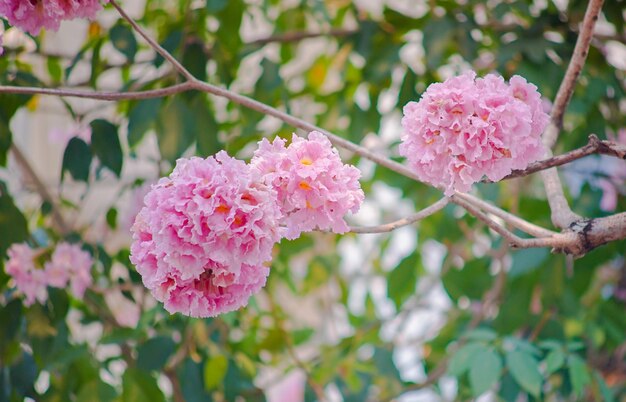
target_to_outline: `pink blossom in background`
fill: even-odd
[[[264,182],[276,190],[287,230],[285,237],[291,240],[299,237],[301,233],[315,229],[330,230],[336,233],[344,233],[350,230],[343,217],[349,212],[356,213],[365,197],[359,183],[360,172],[356,167],[344,164],[328,139],[321,133],[313,131],[306,139],[293,135],[291,144],[285,147],[285,140],[277,137],[271,144],[266,138],[259,142],[259,147],[251,161],[252,167]]]
[[[3,55],[4,51],[2,44],[3,44],[3,32],[0,32],[0,56]]]
[[[144,284],[170,313],[179,312],[196,317],[207,317],[234,310],[246,305],[249,297],[264,286],[269,270],[265,264],[270,261],[273,245],[280,240],[279,220],[281,215],[276,199],[275,191],[254,178],[248,164],[232,158],[223,150],[213,157],[201,158],[179,159],[171,175],[160,180],[145,197],[145,206],[138,214],[132,229],[131,262],[136,265]]]
[[[99,0],[0,0],[0,16],[6,17],[10,24],[18,27],[34,35],[39,34],[40,30],[44,28],[55,31],[59,28],[61,20],[69,20],[77,18],[94,18],[96,13],[103,8],[102,7]],[[102,1],[107,4],[107,0]]]
[[[52,128],[49,133],[49,140],[53,143],[61,144],[64,148],[72,138],[76,137],[81,139],[88,144],[90,143],[91,139],[91,129],[90,125],[84,126],[77,124],[75,124],[70,127],[66,129],[56,128]]]
[[[91,266],[93,265],[93,259],[89,253],[81,249],[79,245],[62,242],[57,245],[49,261],[44,266],[49,286],[62,288],[66,286],[69,280],[71,290],[74,296],[78,298],[82,298],[86,289],[92,284]]]
[[[36,267],[35,262],[38,252],[25,243],[14,244],[8,249],[7,253],[9,258],[5,266],[5,272],[12,277],[16,287],[26,298],[24,305],[29,306],[36,302],[44,303],[48,297],[46,276],[43,270]]]
[[[147,181],[140,185],[131,188],[129,192],[130,198],[127,202],[125,202],[119,219],[120,227],[125,231],[130,231],[137,215],[144,206],[144,198],[151,188],[154,181]]]
[[[472,70],[462,75],[429,86],[419,102],[409,102],[404,108],[402,123],[404,133],[400,147],[400,154],[406,157],[410,166],[417,174],[420,179],[435,186],[445,188],[445,194],[449,196],[456,191],[467,192],[473,184],[486,176],[493,181],[498,181],[515,169],[522,169],[543,156],[544,149],[541,139],[541,135],[549,120],[536,87],[519,76],[512,77],[508,85],[501,77],[491,74],[479,79]]]
[[[302,370],[294,369],[287,374],[278,382],[270,386],[267,392],[267,398],[268,402],[304,402],[306,379],[306,375]]]

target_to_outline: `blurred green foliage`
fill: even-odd
[[[278,380],[293,369],[307,369],[305,401],[317,400],[316,387],[337,389],[344,401],[391,400],[406,392],[431,392],[432,400],[469,400],[490,390],[501,401],[626,400],[626,381],[624,300],[614,296],[625,287],[624,241],[606,245],[573,262],[542,249],[513,251],[473,219],[450,206],[417,226],[418,245],[390,267],[384,262],[395,234],[383,234],[366,243],[367,234],[339,236],[315,233],[278,245],[267,288],[247,308],[212,319],[188,319],[147,302],[140,278],[128,261],[128,245],[112,253],[103,246],[105,240],[87,243],[97,261],[94,272],[99,289],[121,288],[123,299],[140,307],[141,315],[135,327],[121,325],[100,290],[90,289],[81,301],[52,288],[46,305],[23,306],[3,269],[0,273],[0,402],[32,398],[39,401],[158,401],[173,399],[191,401],[265,401],[266,395],[259,373],[270,368]],[[417,99],[429,84],[468,67],[482,74],[495,71],[507,78],[518,73],[536,85],[547,99],[554,97],[573,49],[586,2],[574,0],[562,11],[553,2],[509,1],[462,1],[416,2],[411,14],[386,6],[374,13],[345,0],[283,2],[275,0],[249,2],[241,0],[171,1],[149,1],[139,22],[155,34],[158,41],[200,79],[237,90],[274,107],[288,111],[355,142],[374,138],[388,156],[397,157],[398,134],[382,136],[385,118],[398,119],[404,103]],[[264,136],[289,136],[293,128],[283,125],[267,133],[263,115],[200,93],[185,93],[168,98],[116,103],[116,119],[93,120],[64,101],[67,113],[93,129],[90,143],[74,137],[64,150],[60,180],[84,181],[88,191],[111,172],[118,177],[148,137],[155,134],[162,159],[154,163],[163,175],[182,154],[210,155],[224,148],[231,154],[249,158],[249,146]],[[119,21],[107,28],[91,29],[80,51],[68,58],[44,53],[45,35],[32,38],[34,49],[7,47],[0,61],[0,84],[68,87],[79,64],[88,63],[90,74],[84,85],[101,90],[101,76],[115,75],[124,91],[157,89],[180,81],[161,56],[155,56],[125,22]],[[584,145],[592,132],[603,138],[626,126],[624,108],[626,73],[606,61],[606,43],[624,37],[624,0],[606,1],[603,16],[617,35],[596,37],[567,113],[557,153]],[[82,238],[82,228],[64,236],[49,225],[50,204],[20,212],[4,184],[0,190],[0,251],[4,254],[11,243],[26,241],[39,245],[65,237]],[[536,177],[479,186],[480,196],[542,226],[550,227],[550,214]],[[418,209],[437,199],[439,192],[377,166],[361,180],[369,197],[381,183],[398,190]],[[26,109],[36,97],[1,95],[0,100],[0,164],[5,165],[13,136],[10,121],[18,110]],[[577,213],[601,217],[599,190],[586,186],[580,196],[571,200]],[[447,301],[436,322],[420,323],[420,312],[427,310],[435,288]],[[100,325],[100,332],[88,342],[70,328],[69,312],[78,312],[80,326]],[[132,71],[133,65],[159,68],[159,78],[147,80]],[[361,271],[352,274],[341,268],[352,252],[361,258]],[[431,269],[432,239],[443,246],[443,262]],[[399,362],[406,351],[421,375],[410,376]],[[385,313],[372,283],[381,280],[390,312]],[[110,230],[118,228],[115,205],[104,209]],[[250,39],[257,20],[271,27],[271,33]],[[127,279],[114,279],[110,274],[113,263],[127,270]],[[109,61],[106,50],[118,52],[126,60],[119,65]],[[408,326],[426,326],[425,335],[410,338]],[[393,206],[383,206],[382,219],[396,218]],[[451,396],[440,376],[459,384]],[[33,54],[44,60],[44,69],[34,68]],[[79,207],[64,199],[61,208],[71,211]],[[340,252],[345,244],[355,244],[358,251]],[[321,33],[307,39],[293,33]],[[621,196],[617,209],[624,210],[626,200]],[[355,156],[346,160],[363,166]]]

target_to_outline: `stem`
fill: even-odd
[[[622,159],[626,159],[626,146],[609,141],[601,140],[594,134],[591,134],[587,145],[560,155],[532,163],[526,169],[520,170],[516,170],[501,180],[526,176],[536,172],[563,165],[592,154],[600,154],[612,156]]]
[[[49,203],[52,207],[51,212],[53,220],[59,231],[64,235],[70,232],[70,226],[65,221],[63,217],[59,212],[59,208],[54,199],[27,159],[15,143],[12,143],[10,149],[14,157],[17,164],[22,168],[24,172],[33,182],[37,191],[43,200]]]
[[[301,40],[325,36],[336,37],[344,37],[360,32],[356,29],[332,29],[326,32],[311,32],[303,31],[289,32],[273,35],[267,37],[254,40],[246,43],[246,45],[258,46],[270,43],[285,43],[301,41]]]
[[[34,87],[0,86],[0,93],[22,94],[31,95],[39,94],[57,96],[63,96],[92,99],[108,101],[135,100],[163,97],[187,91],[192,89],[192,83],[187,82],[158,89],[143,91],[119,92],[101,92],[85,90],[67,89],[40,88]]]
[[[571,99],[577,80],[584,66],[593,35],[594,28],[603,4],[603,0],[590,0],[583,19],[582,27],[575,46],[573,54],[556,96],[555,99],[551,116],[552,123],[560,130],[563,124],[563,117],[568,104]],[[548,146],[552,148],[558,136],[558,130],[554,137],[549,139]]]
[[[412,224],[425,218],[437,212],[445,207],[449,203],[450,199],[446,197],[412,215],[383,225],[362,227],[351,227],[349,232],[356,233],[383,233],[390,232],[400,227]]]
[[[143,37],[154,50],[171,63],[178,72],[189,81],[195,81],[196,79],[183,65],[166,50],[162,47],[139,26],[117,3],[116,0],[109,0],[109,3],[116,9],[123,19],[127,21],[139,35]]]

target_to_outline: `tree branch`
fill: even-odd
[[[300,41],[306,39],[320,37],[345,37],[359,32],[358,29],[344,29],[340,28],[338,29],[334,29],[324,32],[317,32],[299,31],[277,34],[247,42],[246,45],[259,46],[271,43],[287,43]]]
[[[626,159],[626,146],[613,142],[599,139],[595,134],[591,134],[587,145],[560,155],[532,163],[526,169],[520,170],[515,170],[510,174],[502,179],[503,180],[526,176],[536,172],[563,165],[592,154],[600,154],[612,156],[622,159]]]
[[[118,92],[102,92],[86,90],[72,89],[63,89],[28,87],[8,86],[0,86],[0,93],[22,94],[31,95],[48,95],[64,97],[74,97],[107,101],[136,100],[163,97],[187,91],[194,88],[191,82],[182,83],[158,89],[142,91]]]
[[[10,149],[14,157],[17,164],[21,167],[24,172],[32,181],[37,191],[43,200],[47,202],[51,205],[51,212],[54,223],[58,230],[64,235],[69,233],[71,229],[69,225],[65,221],[59,210],[57,203],[24,155],[14,142],[12,143]]]
[[[450,199],[446,197],[412,215],[389,223],[376,226],[356,227],[351,227],[349,232],[356,233],[383,233],[390,232],[404,226],[410,225],[427,217],[437,212],[445,207],[449,203]]]
[[[575,85],[582,70],[583,69],[593,35],[594,28],[603,4],[603,0],[590,0],[582,23],[582,27],[575,46],[573,54],[556,96],[551,115],[552,123],[556,126],[557,131],[553,138],[548,139],[547,145],[552,148],[558,136],[558,131],[563,127],[563,117],[568,104],[571,99]]]
[[[578,37],[573,54],[556,96],[551,114],[551,121],[543,135],[543,141],[546,146],[545,156],[549,158],[553,156],[551,149],[555,144],[563,124],[563,116],[574,91],[574,87],[584,65],[586,59],[593,34],[594,27],[604,0],[590,0],[583,21],[582,28]],[[551,210],[551,218],[554,225],[562,229],[567,228],[571,223],[581,220],[582,217],[572,212],[563,191],[562,185],[556,168],[550,168],[541,172],[547,197]]]

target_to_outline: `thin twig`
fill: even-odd
[[[470,194],[464,193],[456,193],[455,197],[460,198],[471,204],[478,207],[486,212],[496,216],[512,226],[533,236],[540,237],[547,237],[555,235],[557,233],[529,222],[515,215],[501,209],[493,205]]]
[[[596,135],[592,134],[589,137],[589,142],[583,147],[546,159],[529,164],[527,168],[522,170],[515,170],[510,174],[502,179],[503,180],[526,176],[549,168],[563,165],[592,154],[600,154],[612,156],[622,159],[626,159],[626,146],[613,142],[599,139]]]
[[[295,42],[310,38],[325,37],[344,37],[360,32],[356,29],[345,29],[340,28],[336,29],[332,29],[328,31],[314,32],[302,31],[288,32],[280,34],[277,34],[247,42],[246,45],[258,46],[270,43],[284,43]]]
[[[350,232],[355,233],[383,233],[390,232],[404,226],[412,224],[425,218],[437,212],[445,207],[449,203],[450,199],[446,197],[439,200],[435,203],[423,209],[416,213],[409,216],[389,223],[376,226],[354,227],[350,227]]]
[[[191,90],[193,86],[189,81],[184,83],[178,84],[158,89],[142,91],[118,92],[102,92],[86,90],[72,89],[62,89],[30,87],[6,86],[0,86],[0,93],[35,95],[36,94],[57,96],[64,97],[73,97],[100,100],[109,101],[132,100],[137,100],[163,97]]]
[[[594,28],[603,4],[603,0],[590,0],[583,19],[582,26],[574,50],[573,54],[556,96],[551,115],[552,123],[560,130],[563,125],[563,116],[571,98],[574,90],[575,85],[582,70],[583,69],[593,35]],[[549,138],[548,146],[552,148],[558,136],[558,131],[554,138]]]
[[[109,2],[118,12],[133,28],[141,36],[146,40],[151,47],[165,59],[168,60],[179,73],[189,81],[195,81],[196,79],[182,64],[149,35],[117,4],[116,0],[109,0]]]
[[[51,205],[51,212],[53,220],[59,231],[64,235],[70,232],[70,227],[64,219],[59,210],[59,208],[55,200],[52,196],[27,159],[15,143],[12,143],[10,149],[14,157],[17,164],[22,168],[24,172],[32,181],[37,191],[43,200],[47,202]]]

